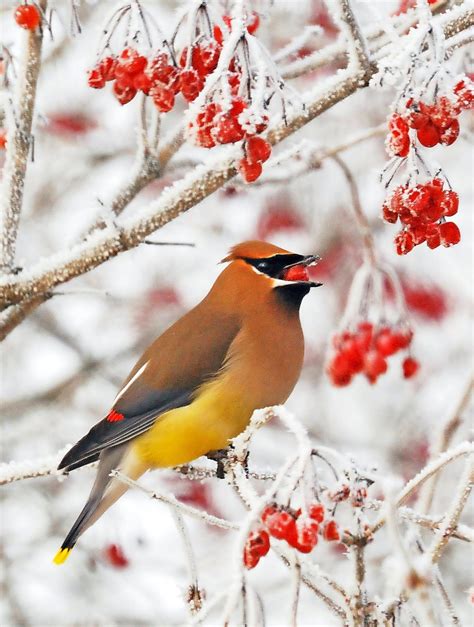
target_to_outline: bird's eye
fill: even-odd
[[[268,271],[270,266],[269,262],[264,260],[265,261],[260,261],[257,266],[258,270],[262,272],[266,272]]]

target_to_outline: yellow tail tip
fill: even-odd
[[[60,565],[64,563],[67,559],[69,555],[72,550],[72,548],[61,548],[57,553],[53,559],[53,563]]]

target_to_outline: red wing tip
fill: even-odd
[[[116,422],[120,421],[124,419],[124,415],[114,410],[111,410],[108,415],[107,414],[106,420],[110,422]]]

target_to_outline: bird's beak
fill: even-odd
[[[299,282],[303,282],[310,287],[318,287],[324,284],[318,282],[310,281],[307,269],[310,266],[315,266],[321,259],[319,255],[307,255],[301,260],[295,263],[285,266],[281,276],[283,280]]]

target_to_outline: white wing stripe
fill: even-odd
[[[118,393],[113,402],[113,405],[117,404],[116,403],[123,395],[127,390],[137,379],[144,371],[148,365],[149,361],[147,361],[137,372],[132,378]]]

